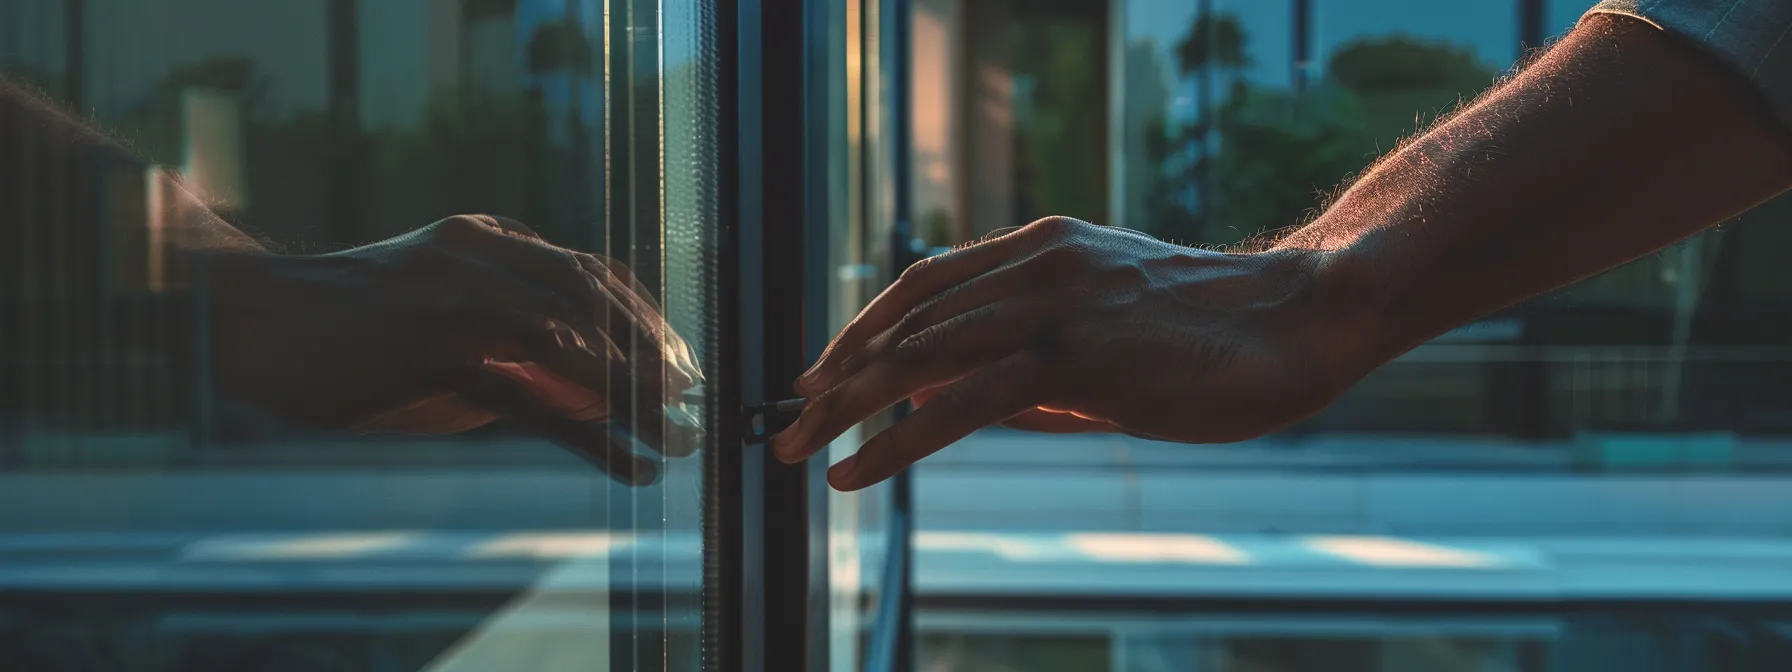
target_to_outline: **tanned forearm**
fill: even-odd
[[[1318,284],[1335,305],[1352,305],[1361,364],[1373,367],[1436,335],[1520,301],[1643,256],[1740,213],[1792,186],[1792,142],[1742,78],[1691,45],[1629,17],[1593,16],[1530,67],[1374,165],[1318,219],[1277,244],[1278,251],[1315,251]]]

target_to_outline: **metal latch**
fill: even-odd
[[[773,435],[792,424],[806,406],[807,398],[796,398],[775,402],[748,406],[743,411],[742,420],[742,437],[747,444],[764,444]]]

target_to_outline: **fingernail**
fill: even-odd
[[[857,454],[847,457],[831,467],[828,472],[828,479],[830,484],[837,489],[843,489],[854,470],[857,458]]]
[[[819,362],[817,365],[800,376],[795,383],[795,388],[797,392],[807,395],[810,395],[820,376]]]

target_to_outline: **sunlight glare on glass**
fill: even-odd
[[[329,533],[276,541],[229,544],[213,550],[217,555],[231,558],[296,560],[315,559],[340,559],[394,549],[413,543],[421,536],[415,532],[364,532],[360,533]]]
[[[604,532],[570,532],[566,533],[519,533],[509,534],[475,546],[468,550],[467,555],[474,558],[518,558],[563,559],[603,556],[613,549],[624,545],[632,541],[623,536]]]
[[[1065,540],[1070,546],[1084,554],[1101,561],[1112,562],[1244,565],[1252,562],[1246,553],[1228,544],[1207,536],[1183,534],[1138,534],[1086,533],[1068,535]]]
[[[1032,541],[1003,535],[969,532],[939,532],[919,531],[914,534],[914,545],[918,550],[941,551],[959,551],[988,552],[1009,560],[1036,560],[1052,556],[1049,550]]]
[[[1317,536],[1308,538],[1305,543],[1311,549],[1368,565],[1387,567],[1491,568],[1504,564],[1498,557],[1484,553],[1393,538],[1364,536]]]

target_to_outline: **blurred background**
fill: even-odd
[[[1230,446],[1175,446],[1122,437],[981,432],[915,468],[916,669],[931,671],[1746,672],[1792,668],[1792,267],[1778,261],[1792,204],[1782,199],[1673,248],[1435,339],[1371,376],[1324,414],[1278,435]],[[654,488],[620,488],[556,447],[500,428],[436,440],[321,436],[268,427],[210,407],[163,360],[81,339],[98,328],[75,306],[1,331],[0,670],[698,669],[703,492],[697,460],[673,464]],[[0,71],[94,118],[154,163],[176,168],[221,202],[224,217],[296,254],[334,250],[395,235],[459,211],[513,215],[556,243],[618,255],[644,274],[682,333],[707,333],[721,295],[707,269],[714,250],[712,42],[694,2],[621,0],[0,0]],[[826,93],[841,100],[827,133],[834,163],[827,321],[841,325],[890,277],[884,200],[906,197],[913,233],[937,248],[1053,213],[1141,230],[1185,245],[1226,245],[1304,221],[1342,181],[1575,24],[1587,0],[914,0],[908,7],[909,91],[893,97],[873,58],[892,34],[876,0],[842,0]],[[124,172],[101,180],[47,219],[58,223],[28,264],[37,281],[0,284],[9,299],[153,294],[146,179]],[[835,669],[855,669],[884,557],[884,493],[830,500]],[[906,195],[889,187],[897,151],[909,151]],[[901,114],[913,128],[906,148],[879,129]],[[837,460],[869,434],[852,433],[832,450]],[[709,368],[713,341],[691,337]]]
[[[1275,436],[1230,446],[1176,446],[1122,437],[1045,437],[989,429],[916,467],[917,589],[924,669],[1199,671],[1361,670],[1365,671],[1752,670],[1787,666],[1792,623],[1785,608],[1792,580],[1792,448],[1786,365],[1792,329],[1784,314],[1792,272],[1779,262],[1791,202],[1782,199],[1676,247],[1439,337],[1372,375],[1322,415]],[[1557,0],[1451,3],[1417,0],[916,0],[913,13],[915,230],[935,245],[965,241],[993,229],[1055,214],[1138,229],[1181,244],[1221,247],[1306,221],[1339,184],[1573,26],[1592,3]]]
[[[631,266],[710,371],[715,349],[716,104],[711,3],[614,0],[0,0],[0,70],[116,136],[147,161],[83,172],[48,163],[23,170],[43,183],[4,208],[8,251],[0,293],[19,321],[0,325],[0,670],[302,671],[700,669],[703,457],[667,462],[653,487],[624,487],[564,449],[501,424],[450,437],[343,436],[284,427],[212,394],[203,377],[125,335],[161,328],[148,306],[180,289],[163,282],[157,233],[166,194],[148,170],[174,169],[226,219],[285,254],[330,253],[403,233],[456,213],[492,213],[518,218],[555,244],[601,253]],[[3,146],[0,160],[29,160]]]

